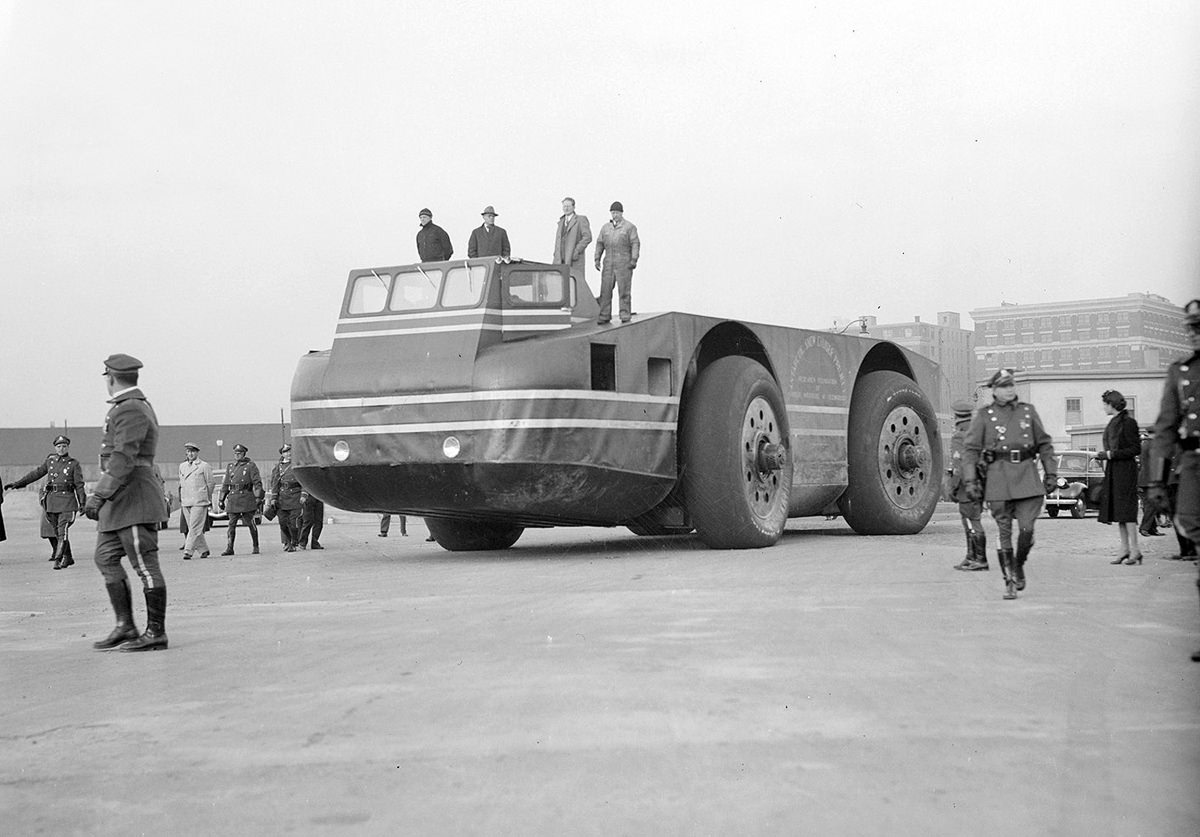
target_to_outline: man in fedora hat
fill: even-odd
[[[623,204],[616,200],[610,205],[611,222],[603,225],[596,241],[594,256],[595,266],[601,272],[600,311],[597,322],[603,325],[611,321],[612,294],[615,285],[618,291],[620,320],[624,323],[631,320],[631,294],[632,272],[636,268],[640,253],[640,241],[636,226],[623,218]]]
[[[430,209],[424,208],[419,211],[419,220],[420,228],[416,236],[416,243],[420,261],[424,262],[441,261],[449,260],[453,254],[453,249],[448,235],[443,228],[432,222],[432,213]]]
[[[255,517],[263,497],[263,486],[260,472],[256,464],[248,458],[248,448],[240,443],[234,446],[233,450],[237,459],[228,465],[221,491],[221,503],[228,515],[227,546],[222,556],[233,556],[237,521],[242,521],[249,530],[252,542],[252,554],[259,554],[259,542],[257,525]]]
[[[101,455],[102,475],[87,498],[83,513],[99,525],[94,561],[102,574],[118,622],[108,637],[92,644],[98,651],[122,646],[123,651],[144,651],[168,648],[165,626],[167,592],[158,557],[158,525],[168,517],[162,480],[154,464],[159,432],[156,414],[137,384],[141,361],[127,354],[115,354],[106,359],[104,372],[111,406],[105,419]],[[121,559],[126,557],[142,582],[146,606],[146,630],[139,635],[132,616],[131,592]]]
[[[987,384],[993,391],[993,403],[976,413],[967,431],[964,458],[964,479],[968,496],[986,501],[998,528],[999,541],[998,558],[1006,585],[1005,599],[1015,599],[1017,591],[1024,590],[1026,585],[1024,566],[1034,543],[1034,522],[1042,510],[1045,496],[1055,489],[1057,464],[1051,439],[1033,406],[1019,399],[1012,369],[999,369]],[[981,486],[975,475],[979,462],[986,464],[986,486]],[[1015,518],[1019,531],[1015,555],[1012,540],[1012,525]],[[1039,478],[1036,461],[1040,457],[1045,476]]]
[[[301,486],[292,468],[291,459],[292,445],[284,444],[279,450],[280,457],[278,462],[273,468],[269,481],[266,502],[268,518],[271,512],[277,513],[281,539],[285,552],[296,552],[300,539]]]
[[[1168,478],[1169,462],[1175,457],[1174,471],[1179,484],[1174,495],[1173,520],[1175,530],[1194,545],[1200,543],[1200,409],[1200,299],[1193,299],[1184,306],[1184,328],[1193,353],[1173,362],[1168,368],[1158,416],[1154,425],[1152,482],[1147,491],[1147,498],[1156,505],[1167,507],[1169,502],[1165,484]],[[1200,649],[1191,655],[1191,661],[1200,662]],[[1196,586],[1200,592],[1200,577]]]
[[[190,560],[196,550],[200,550],[200,558],[208,558],[210,552],[204,533],[212,497],[213,479],[211,465],[199,457],[199,446],[189,441],[185,446],[185,461],[179,465],[179,484],[181,505],[187,527],[186,537],[183,549],[183,560]]]
[[[511,254],[511,250],[506,230],[495,225],[496,212],[493,206],[487,205],[482,212],[483,224],[479,227],[472,231],[468,245],[468,258],[497,256],[504,260],[508,260]]]
[[[50,454],[42,465],[3,487],[7,489],[19,489],[46,476],[47,482],[39,494],[43,510],[40,529],[41,537],[50,541],[52,552],[50,560],[54,562],[54,569],[64,569],[74,564],[68,536],[69,527],[74,521],[76,512],[83,507],[85,500],[84,480],[80,463],[69,455],[70,438],[60,434],[52,442],[55,452]]]

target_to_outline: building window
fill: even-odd
[[[1065,421],[1067,426],[1076,426],[1082,424],[1081,407],[1081,399],[1077,397],[1068,397],[1065,401],[1065,410],[1066,416]]]

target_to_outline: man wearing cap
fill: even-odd
[[[280,457],[278,463],[274,466],[270,477],[266,499],[267,514],[277,513],[281,539],[285,552],[296,552],[300,539],[300,517],[302,488],[291,465],[291,444],[285,444],[279,449]]]
[[[586,216],[577,215],[575,211],[575,200],[569,196],[562,200],[562,209],[563,213],[558,222],[552,262],[556,264],[570,264],[570,274],[581,281],[585,281],[586,250],[592,239],[589,220]]]
[[[19,489],[47,475],[47,482],[40,492],[40,499],[43,512],[41,519],[41,537],[50,541],[52,552],[50,560],[54,562],[54,569],[63,569],[74,564],[68,536],[69,527],[74,521],[76,512],[82,508],[85,501],[85,490],[82,469],[78,461],[69,455],[70,438],[60,434],[52,442],[55,452],[49,455],[41,466],[3,487],[7,489]]]
[[[600,311],[597,322],[603,325],[611,321],[612,294],[615,285],[618,289],[619,303],[619,316],[622,323],[629,322],[631,318],[631,294],[632,272],[636,268],[640,253],[640,242],[636,226],[623,218],[623,204],[618,201],[610,205],[611,222],[604,224],[596,241],[594,257],[596,269],[601,272]],[[602,255],[607,254],[602,267]]]
[[[1193,299],[1184,306],[1184,327],[1193,352],[1189,356],[1175,361],[1168,368],[1158,418],[1154,424],[1152,482],[1147,491],[1148,500],[1164,507],[1168,501],[1165,486],[1168,464],[1173,454],[1177,459],[1175,466],[1178,482],[1175,498],[1173,523],[1178,533],[1195,544],[1200,543],[1200,299]],[[1192,662],[1200,662],[1200,649],[1191,655]],[[1196,586],[1200,592],[1200,577]]]
[[[179,484],[181,504],[187,527],[182,559],[189,561],[198,549],[201,559],[209,557],[210,552],[204,533],[213,492],[213,476],[210,464],[199,458],[199,446],[189,441],[185,446],[185,461],[179,465]]]
[[[950,461],[943,485],[944,499],[958,504],[958,508],[966,536],[966,557],[953,569],[965,571],[988,571],[989,565],[986,550],[986,536],[981,522],[982,504],[980,498],[973,498],[968,495],[964,473],[965,437],[975,411],[975,402],[965,399],[959,399],[953,403],[952,408],[954,414],[955,428],[950,445]]]
[[[259,538],[255,517],[263,497],[263,486],[260,473],[256,464],[248,458],[248,448],[240,443],[232,448],[237,459],[228,465],[221,491],[221,503],[228,515],[227,547],[222,556],[234,555],[237,521],[242,521],[249,530],[252,542],[252,554],[259,554]]]
[[[495,225],[496,212],[493,206],[489,205],[482,210],[483,224],[471,232],[468,247],[468,258],[497,256],[504,260],[508,260],[511,254],[511,250],[506,230]]]
[[[998,527],[999,539],[998,558],[1006,585],[1005,599],[1015,599],[1017,591],[1026,589],[1024,566],[1034,542],[1034,523],[1044,504],[1044,497],[1055,488],[1057,464],[1050,435],[1046,432],[1034,406],[1018,399],[1014,373],[1009,369],[1000,369],[991,378],[988,385],[993,391],[993,403],[977,412],[968,429],[965,440],[964,475],[968,497],[985,500]],[[981,487],[975,476],[979,462],[986,464],[986,487]],[[1015,517],[1019,530],[1015,556],[1012,541],[1012,524]],[[1045,477],[1039,479],[1036,461],[1040,457]]]
[[[424,262],[441,261],[449,260],[453,254],[453,249],[448,234],[439,226],[432,222],[432,212],[427,208],[422,208],[419,213],[419,220],[420,228],[416,236],[416,243],[420,261]]]
[[[309,539],[311,534],[311,550],[322,550],[323,546],[319,543],[319,539],[323,531],[324,519],[324,502],[305,490],[301,491],[301,524],[299,540],[299,548],[303,550],[309,548]]]
[[[92,644],[99,651],[121,646],[123,651],[142,651],[168,648],[165,626],[167,592],[158,557],[158,526],[168,515],[161,478],[154,464],[159,432],[156,414],[137,384],[141,361],[127,354],[115,354],[106,359],[104,372],[111,406],[105,419],[100,459],[102,475],[87,499],[83,513],[99,523],[94,561],[102,574],[118,622],[108,637]],[[147,616],[146,631],[139,635],[132,616],[131,595],[126,572],[120,562],[126,556],[143,585]]]

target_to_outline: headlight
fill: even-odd
[[[345,440],[340,440],[333,446],[333,453],[336,460],[340,462],[343,462],[347,460],[350,454],[350,449],[348,444]]]
[[[1056,485],[1058,489],[1062,489],[1066,487],[1068,483],[1066,479],[1062,477],[1058,477],[1056,481]]]
[[[443,454],[448,458],[453,459],[459,455],[461,448],[460,442],[455,436],[450,436],[445,438],[442,445]]]

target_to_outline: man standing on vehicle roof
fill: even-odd
[[[242,520],[249,530],[252,541],[252,554],[259,554],[259,539],[255,517],[263,496],[263,487],[260,473],[256,464],[248,458],[248,448],[240,443],[232,448],[237,459],[227,466],[225,478],[221,491],[221,503],[228,515],[227,547],[222,556],[233,556],[237,521]]]
[[[299,522],[301,486],[291,465],[291,444],[285,444],[279,449],[280,459],[271,472],[266,501],[267,509],[277,511],[281,540],[285,552],[296,552],[300,538],[300,526]]]
[[[631,318],[631,294],[632,272],[636,268],[640,253],[640,242],[636,226],[623,218],[623,204],[617,200],[610,205],[611,222],[604,224],[597,239],[594,256],[596,269],[601,271],[600,311],[597,322],[603,325],[611,321],[612,294],[615,284],[618,290],[620,322],[627,323]],[[607,256],[601,265],[602,257],[607,251]]]
[[[563,214],[558,221],[552,263],[559,264],[571,264],[570,273],[581,281],[585,281],[585,252],[592,239],[589,220],[586,216],[577,215],[575,211],[575,200],[569,196],[562,200]]]
[[[111,406],[106,416],[101,451],[102,475],[85,502],[84,513],[90,519],[99,521],[94,561],[102,574],[118,622],[108,637],[92,644],[99,651],[121,646],[123,651],[144,651],[168,648],[165,624],[167,593],[158,558],[158,525],[168,517],[161,477],[154,464],[159,432],[156,414],[137,384],[141,361],[126,354],[115,354],[106,359],[104,373]],[[140,636],[134,623],[127,574],[120,562],[126,556],[143,584],[147,616],[146,629]]]
[[[213,492],[213,478],[211,466],[199,457],[199,446],[189,441],[185,446],[185,461],[179,465],[179,484],[181,507],[188,528],[183,549],[183,560],[190,560],[196,550],[200,550],[200,559],[207,558],[210,552],[204,533]]]
[[[468,247],[468,258],[497,256],[504,260],[508,260],[511,254],[511,250],[506,230],[495,225],[496,212],[493,206],[489,205],[482,210],[483,224],[471,232]]]
[[[68,529],[74,521],[76,512],[83,507],[85,500],[84,480],[80,463],[69,455],[70,438],[60,434],[53,441],[55,452],[49,455],[42,465],[20,478],[5,485],[5,489],[19,489],[47,475],[47,482],[41,491],[40,498],[43,513],[41,517],[41,537],[50,541],[52,552],[50,560],[54,562],[54,569],[64,569],[74,564],[68,537]]]
[[[991,378],[988,385],[993,391],[993,403],[977,412],[968,429],[965,440],[964,475],[968,496],[986,501],[999,530],[998,558],[1006,585],[1005,599],[1016,599],[1016,591],[1026,589],[1024,566],[1034,542],[1034,523],[1044,504],[1044,497],[1055,489],[1057,467],[1052,442],[1033,406],[1018,399],[1013,370],[1000,368]],[[981,487],[975,477],[977,465],[982,461],[986,466],[986,488]],[[1015,557],[1012,544],[1012,522],[1015,517],[1019,530]],[[1045,476],[1039,480],[1035,461],[1040,456]]]
[[[444,229],[432,222],[432,212],[427,208],[422,208],[419,213],[419,223],[421,227],[416,235],[416,243],[420,261],[424,262],[443,261],[449,260],[453,254],[453,249],[448,235]]]
[[[986,550],[986,536],[981,522],[982,502],[978,497],[973,498],[968,495],[964,467],[965,437],[975,411],[975,403],[965,398],[953,402],[952,408],[954,415],[955,428],[950,445],[951,458],[943,486],[945,499],[957,503],[960,516],[966,534],[967,556],[953,569],[965,571],[988,571],[989,565]],[[977,478],[977,474],[972,474],[972,479]]]
[[[1147,490],[1147,499],[1158,505],[1166,505],[1167,462],[1175,455],[1178,484],[1175,500],[1173,523],[1178,533],[1195,544],[1200,544],[1200,299],[1193,299],[1184,306],[1184,326],[1193,351],[1190,356],[1175,361],[1168,368],[1158,417],[1155,423],[1152,447],[1154,462],[1152,474],[1153,481]],[[1192,662],[1200,662],[1200,649],[1191,655]],[[1200,577],[1196,586],[1200,592]]]

